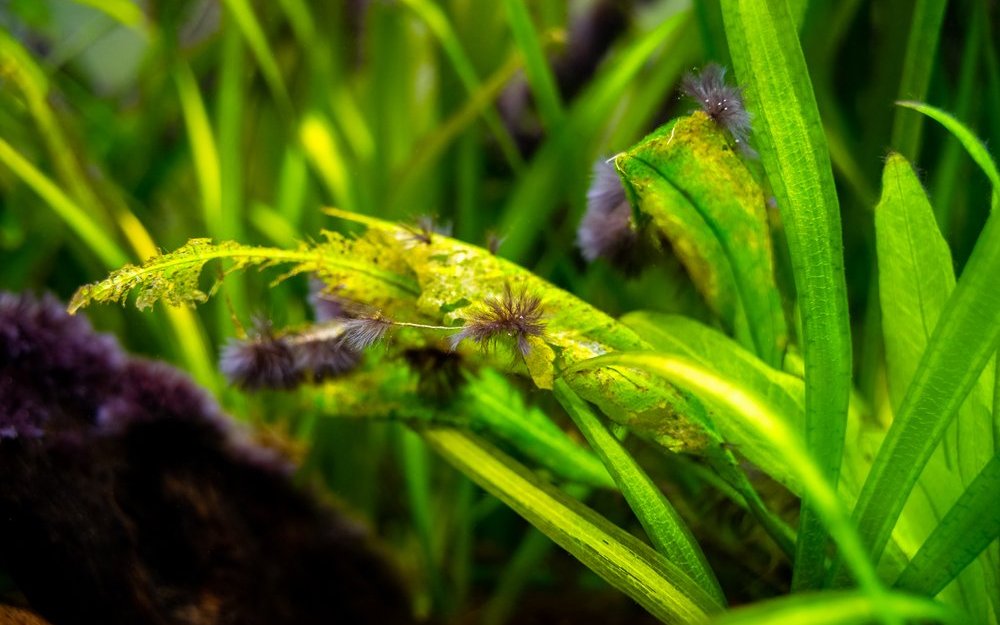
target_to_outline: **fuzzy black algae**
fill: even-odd
[[[207,394],[182,373],[162,363],[130,357],[112,337],[95,333],[83,316],[69,316],[55,298],[0,294],[0,471],[6,484],[0,492],[0,559],[33,609],[54,625],[117,624],[177,625],[238,623],[242,625],[393,623],[412,623],[408,597],[393,567],[380,555],[363,528],[292,485],[290,464],[277,454],[254,443]],[[262,343],[243,348],[256,351],[261,368],[271,371],[282,349]],[[328,364],[322,356],[307,365],[314,375]]]

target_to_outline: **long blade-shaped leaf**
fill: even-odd
[[[863,540],[876,560],[880,557],[908,496],[945,431],[1000,342],[1000,218],[995,210],[987,221],[955,290],[946,304],[891,427],[878,453],[856,504],[854,515]],[[949,123],[961,129],[961,134],[956,134],[994,183],[994,204],[1000,187],[1000,176],[985,150],[972,134],[949,116],[945,116]],[[840,571],[834,567],[834,582],[844,582],[836,576]]]
[[[503,501],[537,528],[611,584],[629,596],[655,616],[666,622],[704,623],[707,614],[718,611],[720,606],[677,567],[645,545],[582,504],[540,481],[515,461],[470,435],[452,429],[429,429],[421,433],[430,446],[479,485]]]
[[[967,128],[950,114],[938,108],[918,102],[908,101],[899,101],[898,105],[918,111],[940,123],[959,140],[971,157],[986,175],[993,188],[993,208],[995,209],[1000,201],[1000,171],[982,142]]]
[[[880,293],[888,384],[893,407],[898,408],[936,323],[955,285],[952,258],[946,242],[938,230],[934,212],[916,175],[904,157],[892,153],[887,160],[884,172],[882,197],[875,211]],[[895,533],[906,554],[910,557],[954,503],[959,492],[971,482],[993,454],[992,422],[986,393],[972,394],[961,408],[941,447],[930,457],[928,469],[921,475],[917,490],[907,503]],[[996,586],[994,572],[986,568],[976,567],[961,579],[953,600],[962,602],[971,615],[981,616],[990,604],[984,590]]]
[[[872,622],[881,607],[901,619],[924,622],[928,621],[960,625],[968,622],[966,616],[957,613],[943,605],[924,598],[898,594],[886,595],[877,603],[870,597],[854,592],[824,592],[793,595],[759,603],[727,613],[712,621],[713,625],[785,625],[791,623],[799,623],[813,625],[862,625]]]
[[[900,99],[924,100],[927,94],[944,16],[947,0],[918,0],[915,2],[899,91]],[[923,117],[908,111],[897,111],[893,124],[892,145],[909,159],[916,159],[920,145]]]
[[[851,376],[851,348],[838,202],[824,133],[803,54],[786,0],[734,0],[723,3],[723,15],[733,60],[740,80],[748,86],[748,96],[755,119],[755,137],[785,225],[802,319],[802,339],[806,386],[806,441],[827,482],[837,484],[844,438]],[[793,584],[798,587],[818,587],[823,574],[826,536],[814,510],[814,503],[806,496],[802,508]]]
[[[884,328],[889,392],[894,407],[898,407],[916,369],[919,358],[947,300],[955,285],[953,263],[949,248],[937,228],[933,213],[922,186],[906,159],[898,154],[890,154],[884,168],[882,197],[875,210],[881,307]]]
[[[592,359],[574,367],[569,370],[615,365],[636,368],[664,378],[674,384],[731,409],[732,413],[743,420],[746,428],[756,430],[761,438],[769,441],[778,453],[783,454],[790,469],[815,505],[820,518],[841,548],[859,585],[874,598],[883,595],[884,590],[845,509],[833,487],[801,440],[800,434],[792,429],[770,402],[755,391],[718,375],[693,360],[680,356],[655,352],[632,352],[610,354]]]
[[[1000,508],[996,501],[1000,486],[1000,455],[993,457],[976,479],[971,483],[915,556],[896,582],[897,587],[934,597],[985,549],[1000,536]]]
[[[994,456],[979,475],[965,491],[910,562],[897,581],[895,586],[918,593],[933,596],[940,592],[1000,535],[1000,508],[997,504],[997,494],[1000,490],[1000,456]]]
[[[544,54],[540,40],[524,0],[504,0],[510,27],[516,43],[524,57],[525,73],[538,103],[539,112],[547,129],[554,129],[562,122],[564,114],[561,100],[552,71]]]
[[[649,219],[651,228],[671,242],[672,249],[687,270],[698,290],[736,337],[772,366],[779,367],[787,340],[784,313],[775,279],[773,254],[763,191],[741,159],[734,154],[728,136],[711,118],[700,111],[657,129],[628,151],[615,157],[615,164],[637,214]]]
[[[620,441],[611,434],[593,411],[569,386],[565,381],[560,379],[554,385],[554,394],[604,463],[639,520],[655,548],[678,566],[721,604],[725,605],[725,598],[719,585],[700,548],[684,522],[660,490],[623,446]]]

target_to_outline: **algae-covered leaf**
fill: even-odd
[[[523,268],[484,249],[438,234],[419,240],[414,239],[412,230],[396,224],[329,208],[330,215],[365,224],[406,250],[399,256],[405,260],[421,286],[416,308],[425,317],[437,317],[440,323],[459,328],[489,299],[499,297],[507,290],[540,298],[545,328],[542,339],[548,347],[531,356],[530,376],[542,387],[550,384],[552,375],[578,362],[611,352],[650,349],[649,345],[632,330],[571,294],[554,286]],[[571,375],[566,378],[575,392],[596,405],[612,419],[671,449],[698,452],[704,449],[709,440],[705,432],[704,410],[694,397],[648,374],[626,368],[608,367]],[[503,365],[505,359],[498,358],[496,364]]]
[[[328,208],[330,215],[368,225],[369,232],[378,230],[386,240],[395,240],[406,253],[401,253],[420,283],[421,294],[417,304],[424,317],[438,316],[438,322],[458,326],[477,310],[477,303],[509,290],[539,296],[544,313],[545,331],[540,339],[548,348],[531,355],[528,369],[537,386],[544,387],[550,383],[549,375],[558,375],[579,362],[617,351],[648,350],[652,347],[631,329],[570,294],[555,287],[522,268],[483,249],[437,234],[416,241],[412,230],[374,218]],[[640,436],[672,450],[704,454],[729,484],[737,488],[766,530],[784,549],[790,545],[788,529],[769,513],[715,429],[700,399],[649,373],[626,366],[609,365],[562,375],[575,393],[596,406],[617,423],[627,426]],[[512,370],[510,358],[494,358],[493,365]]]
[[[704,113],[696,112],[657,130],[631,149],[617,156],[615,162],[640,222],[648,221],[671,245],[705,299],[740,341],[773,367],[780,364],[787,339],[786,327],[780,294],[776,284],[774,259],[763,191],[743,162],[734,152],[726,134]]]
[[[399,266],[390,263],[392,247],[380,247],[377,241],[362,239],[350,239],[336,233],[325,232],[325,241],[315,245],[302,244],[295,250],[250,246],[228,241],[219,243],[203,238],[193,239],[175,251],[150,258],[141,265],[127,265],[113,272],[104,280],[80,287],[74,295],[69,306],[71,313],[93,302],[121,302],[131,292],[136,292],[136,306],[143,310],[158,301],[174,305],[193,305],[204,302],[208,296],[199,286],[199,279],[206,263],[213,260],[228,260],[227,273],[253,266],[263,268],[290,263],[293,267],[283,277],[303,272],[314,272],[326,281],[342,289],[352,298],[374,305],[381,305],[404,298],[414,298],[418,288],[411,275],[398,273]]]
[[[93,302],[120,302],[132,291],[137,292],[136,304],[141,310],[158,301],[173,305],[192,305],[204,302],[208,296],[199,287],[199,279],[205,264],[212,260],[224,258],[233,260],[237,269],[252,265],[266,265],[289,261],[304,262],[308,260],[303,254],[272,248],[257,248],[232,242],[213,243],[209,238],[195,238],[175,251],[150,258],[140,266],[129,264],[111,273],[105,280],[81,287],[74,295],[69,306],[71,313]]]

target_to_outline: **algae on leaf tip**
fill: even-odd
[[[669,244],[690,275],[696,287],[710,307],[740,342],[771,366],[780,367],[787,341],[787,330],[781,298],[775,279],[775,265],[764,195],[760,185],[734,150],[734,143],[706,113],[696,112],[662,127],[616,158],[615,163],[640,222],[645,222]]]

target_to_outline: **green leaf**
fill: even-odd
[[[875,211],[881,308],[884,328],[889,392],[894,407],[898,407],[917,367],[918,360],[955,285],[953,264],[949,248],[938,230],[932,209],[923,188],[906,159],[898,154],[890,154],[884,168],[882,197]]]
[[[955,625],[962,625],[968,622],[967,617],[929,599],[901,594],[890,594],[876,600],[856,592],[825,592],[796,594],[758,603],[726,613],[712,620],[712,625],[784,625],[794,623],[814,625],[866,625],[878,616],[881,611],[888,611],[900,619],[923,622],[951,623]]]
[[[723,3],[723,17],[737,75],[746,88],[749,107],[754,116],[755,139],[785,227],[801,315],[803,356],[805,362],[806,404],[805,439],[827,482],[838,483],[850,391],[851,347],[838,201],[825,137],[804,57],[786,0],[735,0]],[[826,536],[814,510],[815,503],[807,496],[803,501],[793,583],[798,589],[820,586],[825,565]]]
[[[606,581],[630,597],[663,622],[702,623],[710,613],[718,611],[721,606],[671,562],[582,504],[539,480],[515,461],[473,436],[451,429],[428,429],[420,431],[427,443],[448,461],[483,488],[501,500]]]
[[[899,88],[899,99],[924,100],[927,95],[941,32],[947,0],[915,0],[910,29]],[[891,144],[908,159],[915,160],[919,152],[923,118],[908,111],[897,111],[893,124]]]
[[[707,302],[744,344],[772,366],[780,365],[787,337],[780,293],[775,283],[774,262],[763,192],[739,157],[722,129],[701,111],[658,129],[630,150],[615,157],[615,162],[640,223],[649,221],[654,229],[667,239]]]
[[[552,71],[544,55],[540,40],[524,0],[503,0],[508,16],[508,20],[514,39],[524,58],[525,66],[525,74],[532,88],[545,128],[551,130],[557,128],[562,122],[564,117],[561,100]]]
[[[898,410],[906,389],[912,381],[918,363],[955,283],[951,254],[937,227],[935,216],[923,188],[906,159],[897,154],[890,154],[884,168],[882,197],[875,211],[880,294],[888,384],[893,407]],[[916,547],[926,539],[947,509],[953,505],[959,491],[968,485],[993,454],[992,427],[988,393],[983,384],[963,405],[955,422],[949,429],[943,444],[934,453],[920,479],[917,490],[907,503],[894,535],[907,556],[912,556]],[[962,578],[960,597],[969,613],[980,615],[990,602],[984,590],[994,584],[996,576],[985,563],[982,569],[978,568]]]
[[[460,402],[470,413],[470,420],[474,427],[480,427],[511,443],[520,451],[554,473],[567,480],[601,488],[614,488],[615,484],[605,467],[593,454],[575,442],[547,416],[539,408],[526,406],[522,395],[515,390],[505,378],[494,371],[485,368],[471,381]]]
[[[855,507],[854,517],[866,546],[874,558],[880,558],[890,534],[910,493],[937,445],[1000,342],[1000,218],[994,210],[984,227],[954,291],[946,303],[891,426],[873,464]],[[960,140],[971,150],[981,146],[967,130],[963,130]],[[984,149],[980,155],[987,159],[988,175],[1000,184],[1000,178]]]
[[[729,406],[731,413],[744,421],[743,427],[757,431],[759,437],[772,445],[775,453],[784,455],[790,470],[802,485],[804,496],[808,496],[815,504],[818,515],[839,546],[859,585],[873,598],[883,595],[884,590],[872,564],[838,495],[804,444],[799,433],[788,424],[769,401],[755,392],[715,373],[688,358],[655,352],[635,352],[605,355],[578,365],[574,369],[608,366],[612,364],[640,369],[664,378],[674,384],[711,399],[716,404]]]
[[[462,425],[513,447],[517,452],[562,480],[604,489],[615,489],[615,483],[599,459],[590,451],[574,441],[539,408],[526,405],[523,397],[505,377],[488,368],[479,370],[475,376],[469,374],[455,397],[444,403],[427,401],[421,390],[421,377],[400,361],[398,351],[408,346],[402,333],[395,339],[392,352],[381,356],[369,354],[364,367],[318,389],[314,396],[324,415],[335,418],[393,420],[407,422]]]
[[[1000,536],[1000,508],[995,500],[1000,489],[1000,455],[994,456],[972,483],[964,491],[897,580],[894,586],[916,593],[933,596],[939,593]]]
[[[718,582],[697,542],[684,522],[667,499],[618,439],[613,436],[585,402],[577,396],[563,379],[555,383],[554,393],[609,471],[656,549],[682,570],[721,605],[725,605],[726,601]]]
[[[993,191],[992,207],[994,211],[1000,202],[1000,172],[985,146],[970,130],[948,113],[935,107],[918,102],[906,101],[899,101],[898,105],[918,111],[940,123],[960,142],[975,162],[986,175],[992,185]]]
[[[633,312],[623,316],[620,321],[632,328],[658,351],[687,358],[718,375],[766,399],[783,422],[794,431],[801,431],[804,416],[803,401],[804,387],[801,379],[769,367],[726,335],[691,319],[679,316],[652,312]],[[731,415],[727,405],[712,405],[714,411],[713,424],[723,440],[734,447],[751,462],[795,493],[802,494],[802,488],[789,468],[783,453],[777,453],[768,439],[762,439],[756,427],[745,427],[745,422],[736,415]]]
[[[550,285],[524,269],[485,250],[437,234],[428,241],[416,241],[411,230],[377,219],[327,208],[329,214],[369,226],[368,238],[374,232],[406,249],[397,256],[406,262],[420,283],[421,295],[416,304],[424,317],[448,325],[460,324],[473,304],[502,293],[509,284],[516,293],[521,289],[542,299],[546,325],[544,338],[534,339],[526,363],[528,371],[540,389],[550,387],[554,373],[583,360],[613,351],[650,349],[636,333],[568,293]],[[784,550],[789,540],[788,528],[770,514],[739,467],[732,453],[724,447],[699,400],[652,376],[639,371],[610,367],[566,375],[566,380],[576,393],[599,407],[607,416],[642,436],[672,450],[707,454],[714,466],[743,495],[754,514]],[[492,361],[497,367],[521,371],[504,358]],[[414,311],[406,306],[401,314],[412,315]]]

